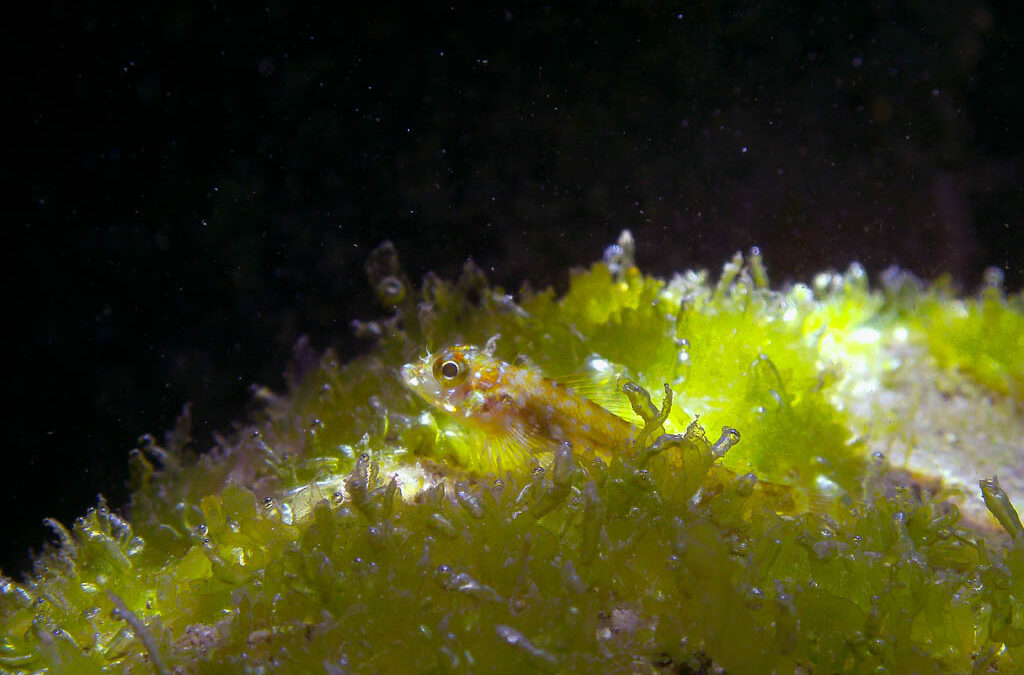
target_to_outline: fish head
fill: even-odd
[[[428,353],[415,362],[405,364],[401,369],[401,376],[405,385],[432,405],[452,414],[458,414],[465,411],[474,393],[474,386],[479,379],[479,371],[480,361],[486,357],[477,347],[463,345],[456,345],[433,353]]]

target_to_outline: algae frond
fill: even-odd
[[[572,273],[567,292],[506,293],[469,262],[456,283],[429,276],[416,288],[387,244],[371,255],[367,273],[387,315],[354,327],[376,343],[366,355],[343,364],[329,351],[307,372],[293,374],[286,394],[261,391],[261,417],[204,455],[188,446],[188,414],[162,444],[149,439],[131,454],[133,495],[125,518],[102,502],[69,528],[51,521],[57,539],[22,582],[0,577],[0,671],[14,673],[425,673],[448,672],[771,673],[979,673],[1024,670],[1024,534],[1012,502],[1023,499],[1020,440],[1022,300],[991,284],[973,299],[893,273],[875,290],[859,266],[773,291],[759,252],[735,256],[716,281],[700,270],[664,280],[643,274],[632,262],[632,240],[625,235],[600,263]],[[621,407],[633,409],[642,430],[633,446],[611,453],[561,444],[497,475],[480,449],[484,440],[403,388],[397,369],[423,352],[453,343],[482,344],[499,332],[498,355],[550,374],[574,373],[618,384]],[[723,430],[713,442],[704,429]]]

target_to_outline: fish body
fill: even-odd
[[[533,368],[516,366],[495,357],[490,344],[483,349],[468,345],[456,345],[422,357],[419,361],[402,366],[401,374],[405,384],[431,404],[459,420],[463,425],[484,432],[498,448],[516,453],[550,451],[563,442],[569,442],[578,453],[592,447],[598,454],[607,455],[632,443],[636,430],[633,425],[564,385],[539,373]]]

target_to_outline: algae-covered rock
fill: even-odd
[[[132,454],[133,496],[124,516],[101,503],[69,528],[53,521],[58,543],[40,555],[26,580],[0,579],[0,671],[15,673],[326,673],[547,672],[698,673],[1011,673],[1024,666],[1024,534],[1012,501],[1024,501],[1021,406],[1024,393],[1024,298],[1005,296],[996,278],[976,297],[962,297],[894,270],[873,290],[859,266],[773,291],[758,251],[730,260],[717,280],[693,270],[663,281],[636,268],[627,232],[600,263],[571,273],[568,292],[505,293],[470,263],[455,283],[428,275],[417,288],[386,243],[367,261],[370,282],[384,308],[383,318],[354,324],[375,346],[356,360],[298,358],[288,393],[259,392],[261,415],[216,448],[198,457],[188,443],[188,415],[162,445],[150,440]],[[570,407],[552,405],[543,418],[520,409],[528,395],[502,391],[501,415],[525,415],[521,434],[477,424],[421,397],[402,381],[401,366],[453,345],[477,345],[503,367],[541,377],[498,382],[560,381],[556,395],[591,397],[598,415],[620,415],[633,430],[615,442],[571,435]]]

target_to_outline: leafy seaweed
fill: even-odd
[[[947,492],[872,453],[869,441],[857,437],[852,391],[883,390],[899,350],[926,344],[940,373],[960,372],[999,396],[1018,397],[1020,302],[990,291],[971,301],[906,281],[872,292],[861,269],[819,275],[811,285],[771,291],[760,252],[733,258],[715,283],[703,272],[686,272],[667,281],[643,275],[632,263],[632,240],[624,236],[602,263],[572,273],[568,293],[527,292],[517,299],[496,288],[470,263],[456,283],[428,276],[419,289],[403,274],[394,249],[385,245],[371,256],[367,273],[387,314],[354,327],[377,343],[367,355],[343,364],[330,352],[292,377],[287,394],[258,391],[262,413],[216,449],[198,456],[189,448],[188,414],[162,444],[148,437],[132,455],[133,498],[125,518],[101,502],[69,528],[51,521],[56,538],[22,582],[0,577],[0,671],[14,673],[179,673],[694,672],[919,673],[1014,672],[1024,664],[1024,534],[1008,493],[993,479],[981,483],[991,520],[966,523]],[[563,444],[497,476],[480,460],[482,439],[403,388],[397,369],[428,349],[455,342],[481,344],[498,332],[500,356],[546,372],[613,372],[643,427],[632,447],[599,455]],[[723,429],[713,443],[703,429]]]

